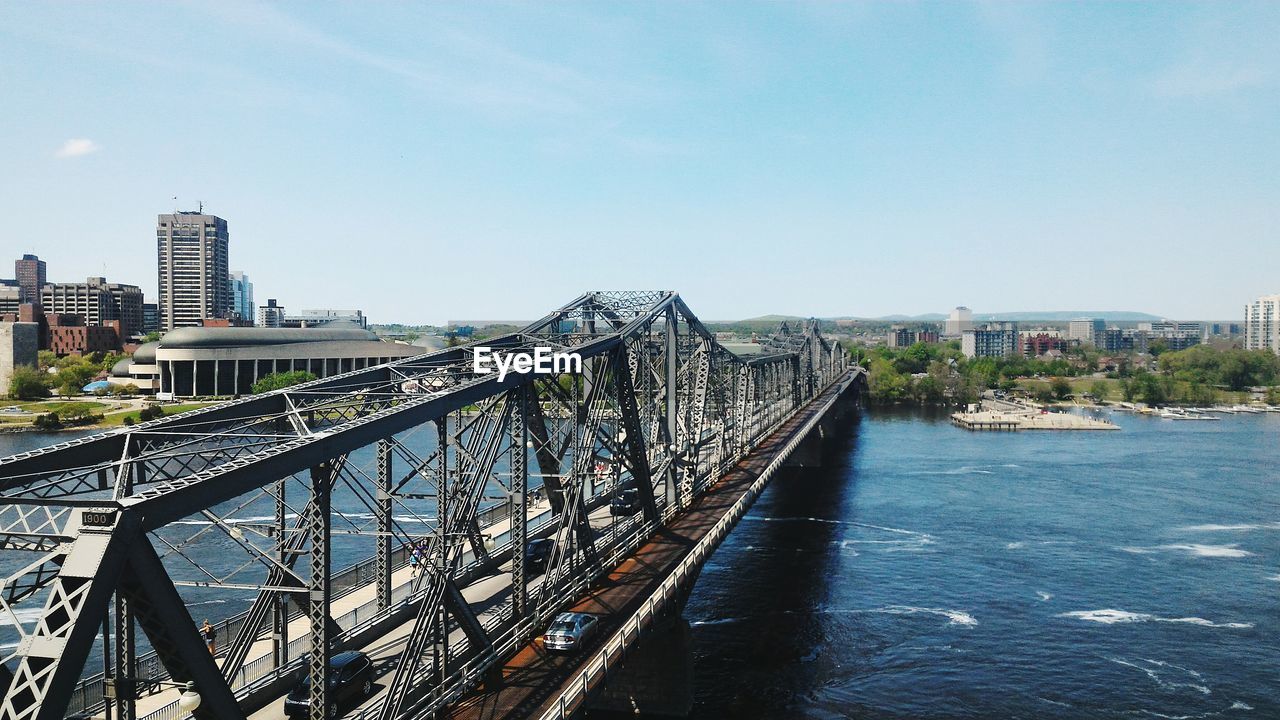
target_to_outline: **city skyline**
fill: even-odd
[[[616,6],[303,8],[230,4],[216,7],[6,7],[0,11],[0,60],[10,71],[0,153],[10,160],[0,196],[0,239],[13,254],[38,253],[60,281],[100,275],[141,286],[154,299],[154,215],[205,206],[235,227],[232,263],[284,304],[360,307],[380,322],[443,323],[449,316],[518,317],[543,311],[592,286],[676,288],[710,320],[785,314],[868,317],[946,312],[956,304],[999,309],[1111,308],[1185,319],[1234,320],[1252,298],[1276,293],[1277,90],[1280,8],[1269,4],[1181,5],[746,6],[731,14],[713,6],[626,9]],[[179,56],[137,41],[159,26],[188,51]],[[169,113],[168,104],[211,102],[217,113]]]

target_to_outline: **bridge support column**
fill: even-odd
[[[309,720],[328,720],[329,695],[327,678],[330,583],[329,571],[330,521],[330,480],[331,467],[327,462],[311,469],[312,514],[308,526],[311,552],[308,603],[311,645],[308,676],[310,681]]]
[[[273,663],[277,668],[287,664],[289,638],[288,627],[289,605],[289,594],[275,592],[271,601],[272,621]],[[292,559],[289,555],[286,528],[286,490],[287,482],[279,479],[275,484],[275,529],[277,533],[277,546],[278,558],[282,566],[288,566]]]
[[[376,590],[377,606],[379,610],[384,610],[391,605],[392,548],[391,535],[392,505],[391,491],[392,475],[392,454],[391,441],[383,439],[378,441],[376,449],[377,475],[377,484],[375,502],[377,528],[376,549]]]
[[[118,591],[115,597],[115,667],[113,680],[115,716],[118,720],[136,720],[136,666],[134,660],[136,652],[136,639],[133,614],[128,599]]]
[[[679,449],[677,445],[679,409],[678,404],[678,320],[674,308],[669,308],[666,315],[665,367],[666,371],[665,386],[665,394],[666,416],[665,420],[666,438],[669,444],[668,452],[673,456]],[[664,514],[669,514],[678,504],[678,485],[676,465],[673,461],[668,465],[665,480],[665,507]]]
[[[432,582],[443,582],[450,565],[453,537],[448,533],[452,525],[450,496],[452,492],[448,467],[448,414],[436,421],[439,453],[437,507],[437,546],[442,549],[436,555],[440,563]],[[442,600],[436,610],[437,614],[433,658],[437,674],[437,682],[442,684],[448,676],[448,614],[445,604]]]
[[[521,386],[511,392],[510,398],[514,405],[510,429],[510,525],[512,548],[512,616],[517,623],[528,614],[527,576],[525,562],[525,551],[527,544],[527,466],[528,436],[526,428],[526,418],[529,386]]]

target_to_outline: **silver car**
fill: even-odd
[[[595,616],[583,613],[567,612],[558,615],[548,628],[543,638],[545,649],[559,651],[571,651],[578,648],[592,637],[598,628],[600,620]]]

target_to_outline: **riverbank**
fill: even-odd
[[[160,408],[166,416],[211,405],[218,401],[159,404],[149,399],[139,398],[103,400],[95,397],[60,400],[32,401],[22,401],[0,406],[0,433],[49,432],[77,431],[112,428],[128,424],[141,422],[140,413],[148,406]],[[35,423],[37,417],[51,414],[57,415],[65,421],[63,427],[39,427]],[[81,422],[78,418],[96,417],[92,422]]]

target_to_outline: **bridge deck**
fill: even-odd
[[[785,422],[747,457],[696,500],[692,506],[629,556],[590,593],[573,606],[571,610],[602,615],[601,627],[586,650],[561,657],[543,649],[540,636],[526,645],[502,667],[501,683],[491,682],[483,685],[456,705],[447,716],[454,720],[489,720],[540,717],[556,702],[562,686],[573,676],[582,662],[632,614],[686,555],[742,497],[765,469],[815,414],[823,412],[834,395],[843,391],[844,385],[838,382]]]

